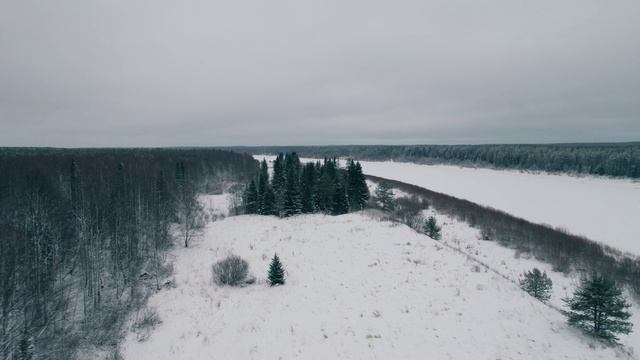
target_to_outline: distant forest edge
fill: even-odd
[[[233,150],[255,154],[276,154],[280,152],[296,152],[302,157],[318,158],[349,157],[362,161],[397,161],[430,164],[449,164],[484,167],[560,173],[585,174],[615,177],[640,178],[640,142],[629,142],[625,143],[590,143],[556,144],[452,145],[347,145],[325,146],[298,146],[232,147]]]
[[[498,210],[414,185],[374,176],[366,175],[367,179],[377,183],[385,182],[395,188],[411,195],[411,197],[398,204],[400,208],[400,220],[410,226],[416,223],[413,219],[425,205],[432,207],[438,211],[463,221],[480,230],[481,240],[495,241],[504,246],[515,250],[517,255],[527,254],[552,265],[554,270],[566,273],[573,271],[588,275],[592,272],[608,275],[622,285],[626,285],[636,296],[640,296],[640,258],[585,238],[543,225],[533,223]]]
[[[164,285],[160,281],[167,272],[164,268],[164,253],[173,243],[174,229],[181,235],[180,242],[187,246],[191,236],[202,224],[204,214],[196,199],[199,193],[217,193],[236,182],[245,182],[257,175],[258,163],[250,155],[215,149],[102,149],[0,148],[0,359],[69,359],[75,350],[89,346],[114,347],[119,339],[119,329],[128,312],[136,309],[152,291]]]

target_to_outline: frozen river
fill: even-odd
[[[635,254],[640,256],[640,182],[627,180],[572,176],[541,173],[532,173],[509,170],[478,169],[446,165],[424,165],[394,162],[366,162],[361,162],[365,173],[409,183],[495,208],[536,223],[543,223],[566,230]]]

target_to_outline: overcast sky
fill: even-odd
[[[613,141],[640,140],[640,2],[636,0],[417,1],[281,0],[259,1],[169,0],[0,0],[0,146],[128,146],[462,143]]]

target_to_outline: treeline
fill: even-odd
[[[171,226],[177,223],[185,247],[202,218],[196,195],[203,191],[215,191],[225,181],[245,181],[255,175],[258,163],[249,156],[214,149],[30,149],[0,148],[0,340],[0,357],[14,359],[49,358],[67,359],[78,345],[115,343],[118,339],[117,330],[128,309],[132,308],[145,297],[143,284],[160,288],[159,278],[162,274],[163,252],[170,244]]]
[[[640,178],[640,142],[626,143],[540,144],[468,145],[388,145],[326,146],[275,147],[248,147],[236,149],[257,154],[271,154],[282,151],[295,151],[304,157],[318,158],[329,157],[350,157],[360,160],[383,161],[389,160],[431,164],[453,164],[510,169],[598,175],[616,177]]]
[[[555,270],[565,272],[576,271],[588,274],[595,272],[607,275],[621,284],[628,286],[636,295],[640,296],[640,259],[624,254],[617,250],[582,237],[543,225],[532,223],[495,209],[479,205],[475,203],[406,183],[367,175],[367,178],[375,182],[385,182],[398,189],[414,196],[398,199],[396,215],[400,220],[412,226],[421,226],[414,220],[421,210],[432,205],[436,210],[465,222],[479,229],[483,240],[499,242],[503,246],[513,248],[519,253],[525,253],[551,264]]]
[[[297,214],[322,212],[329,214],[338,215],[365,208],[369,199],[369,192],[360,164],[351,160],[347,161],[346,169],[339,168],[337,160],[325,158],[323,162],[307,163],[302,165],[296,153],[279,153],[273,163],[273,175],[270,179],[267,161],[263,159],[257,179],[252,179],[246,187],[243,198],[244,212],[248,214],[274,215],[282,217],[292,216]]]

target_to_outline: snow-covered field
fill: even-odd
[[[495,208],[536,223],[548,224],[634,254],[640,256],[640,182],[636,181],[595,177],[580,177],[565,175],[462,167],[446,165],[425,165],[396,162],[378,162],[362,161],[364,173],[412,184]],[[255,158],[261,160],[264,156],[256,154]],[[267,156],[268,160],[275,157]]]
[[[132,332],[121,346],[125,359],[423,359],[608,359],[626,357],[615,349],[605,348],[568,327],[562,315],[525,294],[516,285],[491,271],[486,270],[463,254],[417,233],[405,226],[378,220],[373,212],[339,216],[305,215],[282,220],[273,217],[251,216],[230,217],[208,224],[201,238],[193,240],[191,248],[176,247],[168,256],[174,267],[173,283],[175,287],[162,290],[150,298],[148,306],[156,310],[162,322],[152,331],[147,341],[139,342]],[[211,270],[212,263],[232,253],[247,259],[258,282],[243,288],[220,287],[213,284]],[[463,224],[439,218],[444,224],[444,242],[453,245],[479,243],[473,230]],[[287,270],[286,286],[271,288],[264,283],[268,264],[275,251],[280,256]],[[477,255],[492,262],[492,249],[481,247]],[[559,284],[554,299],[565,294]],[[505,266],[521,260],[511,256]],[[463,249],[476,253],[464,245]]]

